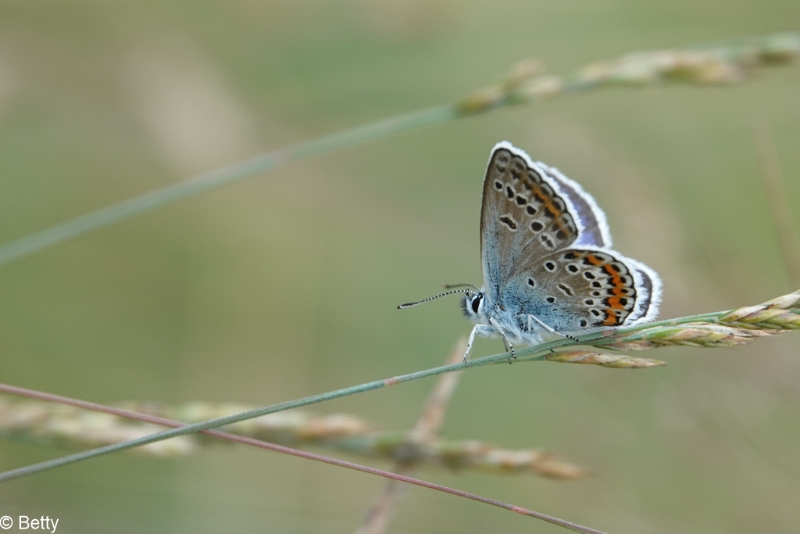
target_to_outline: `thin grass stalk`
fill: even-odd
[[[460,380],[462,372],[448,373],[440,376],[430,393],[426,403],[412,431],[414,441],[423,442],[431,440],[439,434],[449,402]],[[392,513],[405,488],[395,480],[389,480],[380,495],[369,509],[355,534],[383,534],[388,527]],[[444,364],[457,363],[462,357],[466,350],[466,340],[462,338],[457,342]],[[411,475],[414,470],[414,464],[408,461],[398,461],[393,470],[396,474]]]
[[[700,326],[716,327],[720,325],[736,327],[741,335],[755,331],[768,334],[800,329],[800,290],[758,305],[721,312],[702,314],[612,330],[600,331],[578,336],[578,341],[560,339],[516,351],[518,361],[547,361],[547,356],[556,348],[575,345],[585,345],[601,347],[622,342],[630,347],[640,343],[642,349],[660,346],[647,336],[652,332],[659,341],[681,340],[682,332],[698,330]],[[112,445],[97,448],[12,470],[0,473],[0,482],[29,475],[114,452],[136,447],[182,435],[190,434],[285,410],[300,407],[445,373],[512,361],[510,353],[502,353],[398,376],[246,411],[241,413],[192,424]],[[692,346],[730,346],[716,342],[706,345],[701,340],[693,342]],[[681,325],[685,327],[664,330],[664,327],[675,327]],[[748,340],[743,338],[734,345]]]
[[[326,393],[246,411],[241,413],[183,426],[124,442],[97,448],[12,470],[0,473],[0,482],[29,475],[107,454],[132,448],[183,435],[195,433],[272,413],[374,390],[400,383],[472,367],[485,365],[507,359],[509,355],[501,355],[489,356],[468,362],[443,366],[367,383]]]
[[[558,460],[552,454],[536,449],[510,450],[475,440],[449,440],[433,435],[423,440],[417,432],[381,431],[365,420],[346,414],[319,416],[293,410],[244,421],[222,428],[228,433],[292,447],[314,446],[336,450],[365,457],[400,462],[405,465],[452,470],[476,470],[492,474],[531,474],[562,480],[579,479],[586,472],[578,467]],[[17,402],[0,394],[0,439],[22,440],[54,446],[84,449],[108,445],[151,434],[161,429],[150,422],[130,421],[131,412],[188,424],[247,410],[242,405],[192,402],[174,406],[145,402],[127,402],[116,407],[130,410],[112,414],[109,409],[89,411],[77,406],[54,402],[60,398]],[[218,445],[220,441],[196,434],[160,441],[128,450],[135,453],[162,457],[194,454],[204,447]],[[422,424],[428,425],[440,415],[427,410]],[[458,373],[450,373],[439,378],[450,378]],[[37,392],[25,396],[42,396]]]
[[[588,534],[605,534],[603,532],[552,516],[493,499],[394,473],[354,463],[249,438],[209,429],[201,432],[207,435],[290,455],[350,469],[451,494],[519,513],[531,517],[577,532]],[[147,422],[164,426],[181,427],[182,423],[118,408],[109,407],[89,402],[8,385],[0,384],[0,390],[5,392],[42,400],[46,400]]]
[[[0,266],[135,215],[227,185],[279,167],[286,164],[424,126],[443,123],[508,106],[540,102],[557,96],[609,86],[641,86],[669,83],[687,83],[697,85],[714,85],[738,83],[748,78],[757,67],[786,63],[800,55],[800,32],[783,33],[734,39],[709,45],[697,45],[685,48],[634,53],[613,60],[589,64],[569,78],[541,74],[537,64],[528,60],[514,67],[501,83],[478,90],[454,103],[396,117],[335,133],[270,152],[116,203],[0,246]]]

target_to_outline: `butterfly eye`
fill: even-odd
[[[474,297],[471,302],[471,307],[472,311],[476,314],[478,314],[479,308],[480,303],[482,299],[482,295],[477,295],[479,296]]]

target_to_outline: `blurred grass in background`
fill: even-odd
[[[659,270],[666,286],[662,318],[753,304],[790,291],[761,179],[754,123],[769,122],[800,232],[800,69],[770,70],[743,85],[723,88],[680,87],[601,90],[424,129],[325,155],[144,215],[5,266],[0,279],[0,371],[4,382],[106,403],[127,399],[231,401],[263,405],[437,365],[468,327],[454,299],[399,313],[394,305],[435,293],[443,282],[479,282],[478,217],[483,170],[493,143],[504,138],[584,184],[608,214],[617,249]],[[0,243],[17,238],[93,209],[254,154],[380,118],[448,102],[497,79],[521,58],[536,56],[555,74],[628,52],[794,29],[800,17],[798,2],[498,2],[397,0],[260,2],[5,2],[0,10]],[[473,438],[519,448],[543,446],[598,473],[595,479],[573,482],[422,471],[422,477],[614,532],[794,532],[800,517],[800,360],[797,339],[789,335],[730,350],[665,349],[653,355],[670,363],[665,369],[631,372],[550,364],[499,366],[466,373],[451,405],[443,436]],[[58,517],[66,532],[352,532],[383,480],[237,446],[174,461],[115,455],[0,485],[0,513]],[[556,533],[558,528],[416,488],[401,503],[390,532],[479,532],[529,528]],[[424,380],[319,406],[319,412],[348,411],[400,430],[411,426],[433,382]],[[52,448],[0,443],[0,468],[7,469],[54,456]],[[502,343],[479,341],[474,355],[499,352]]]

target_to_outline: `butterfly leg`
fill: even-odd
[[[468,360],[468,356],[473,344],[476,333],[486,337],[492,336],[494,333],[494,328],[488,326],[479,324],[474,326],[469,336],[466,350],[463,359],[464,363]]]
[[[569,339],[576,342],[580,341],[574,336],[569,334],[565,334],[557,331],[536,317],[530,314],[527,315],[528,329],[530,331],[532,331],[533,321],[534,321],[543,327],[549,332],[556,335]]]
[[[465,353],[463,357],[463,362],[466,362],[468,360],[468,356],[474,341],[475,335],[479,325],[475,325],[471,331],[468,341]]]
[[[516,360],[516,354],[514,348],[503,331],[500,327],[496,320],[490,317],[489,322],[500,335],[502,337],[506,351],[511,353],[512,358]]]

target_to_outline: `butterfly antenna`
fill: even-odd
[[[465,283],[460,283],[458,284],[444,284],[444,288],[447,289],[451,289],[465,287],[470,288],[478,292],[481,290],[475,286],[471,284]]]
[[[401,309],[413,307],[442,297],[457,293],[468,293],[471,291],[468,289],[459,289],[445,292],[438,295],[433,296],[420,301],[402,304],[397,307],[397,309]]]

